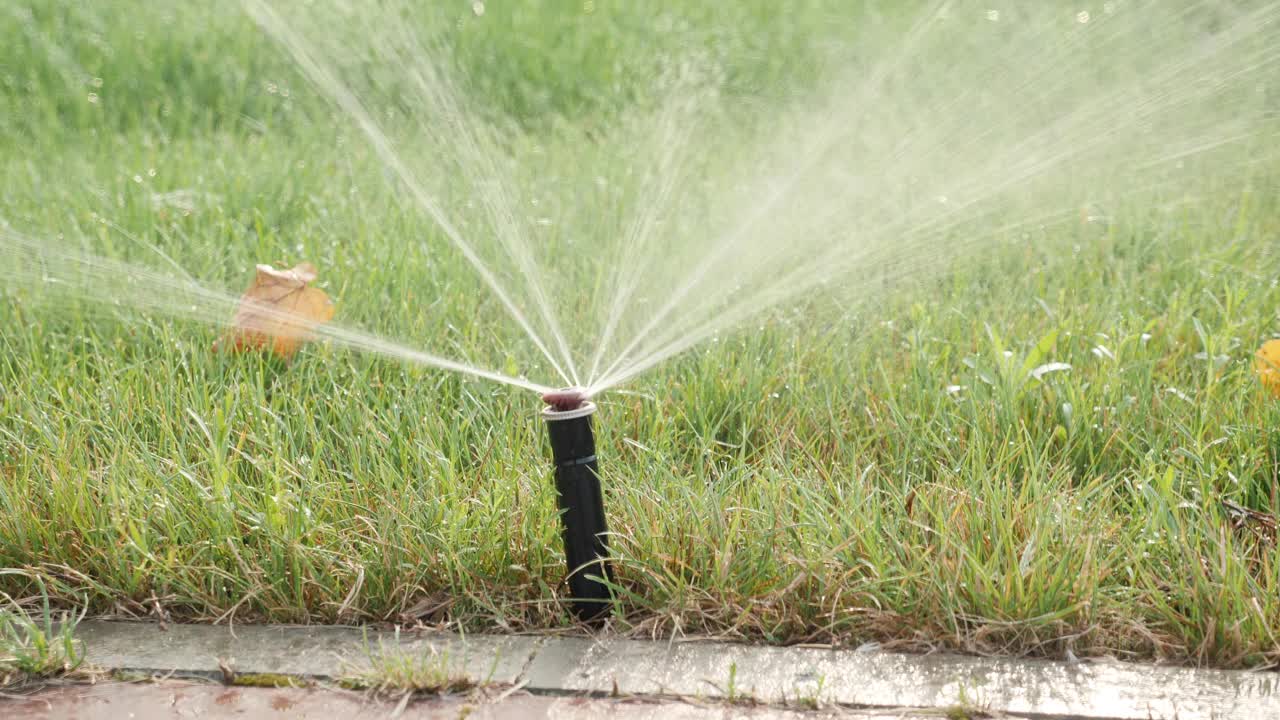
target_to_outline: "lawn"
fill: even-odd
[[[1265,161],[1231,178],[1207,173],[1195,196],[1113,204],[1105,216],[999,236],[964,257],[907,257],[913,268],[874,285],[830,283],[804,300],[774,307],[598,397],[597,431],[619,592],[611,628],[635,636],[706,635],[773,643],[831,643],[1016,655],[1104,655],[1231,667],[1280,664],[1280,558],[1273,521],[1280,512],[1280,402],[1264,393],[1253,370],[1255,349],[1280,333],[1280,162]],[[536,394],[319,341],[292,360],[213,352],[220,328],[138,311],[125,277],[108,297],[49,291],[25,270],[0,283],[0,568],[0,590],[23,600],[45,585],[58,604],[103,613],[205,622],[425,623],[482,632],[570,629],[553,486]],[[218,3],[23,1],[0,11],[0,219],[24,233],[151,268],[177,266],[203,283],[235,293],[247,286],[255,263],[314,262],[343,323],[456,359],[555,385],[557,378],[466,262],[289,59],[248,17]],[[520,183],[591,237],[618,230],[600,211],[629,198],[582,196],[601,166],[629,156],[628,121],[655,104],[651,80],[675,57],[714,57],[723,143],[768,131],[760,113],[735,111],[789,101],[820,86],[831,68],[882,49],[842,42],[854,26],[870,37],[898,37],[911,12],[874,15],[852,3],[674,3],[660,14],[644,3],[451,3],[420,20],[442,28],[476,114],[504,128]],[[575,342],[588,348],[600,304],[558,289]],[[586,241],[565,232],[546,239],[571,258]],[[468,202],[442,188],[446,208]]]

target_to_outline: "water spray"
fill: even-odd
[[[572,611],[582,621],[598,620],[607,611],[612,598],[606,582],[612,580],[612,570],[608,561],[607,528],[591,419],[597,408],[582,388],[566,388],[545,393],[541,398],[548,404],[541,414],[547,425],[555,468],[555,477],[565,551]]]

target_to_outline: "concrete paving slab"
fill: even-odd
[[[83,643],[89,664],[110,668],[219,676],[224,661],[238,674],[276,674],[334,678],[357,673],[370,667],[370,655],[388,647],[414,655],[440,654],[452,668],[480,682],[514,684],[531,658],[537,639],[500,636],[463,637],[451,634],[400,635],[357,628],[329,626],[246,626],[168,625],[163,629],[155,623],[83,621],[74,634]]]
[[[808,699],[861,707],[915,707],[919,708],[978,707],[1013,714],[1144,720],[1151,718],[1280,718],[1280,674],[1198,670],[1115,663],[1065,663],[990,659],[950,655],[919,656],[892,653],[779,648],[695,643],[659,643],[611,639],[560,639],[540,647],[527,671],[528,687],[607,693],[665,694],[712,697],[749,696],[772,704]]]
[[[477,681],[518,685],[539,693],[659,696],[723,699],[749,698],[777,706],[807,702],[865,708],[919,708],[941,711],[961,706],[1018,715],[1129,720],[1236,718],[1280,718],[1280,674],[1206,670],[1101,662],[1070,663],[990,659],[950,655],[922,656],[870,651],[783,648],[688,642],[649,642],[608,638],[546,638],[434,635],[400,637],[352,628],[259,626],[227,627],[172,625],[165,631],[153,624],[86,621],[77,629],[89,662],[98,666],[160,672],[175,671],[219,675],[219,659],[231,659],[236,672],[295,674],[314,677],[339,677],[367,664],[368,648],[381,642],[407,653],[447,653],[459,669]]]
[[[675,701],[647,701],[535,696],[525,693],[488,697],[454,697],[419,700],[400,708],[396,701],[383,701],[355,693],[318,689],[227,688],[208,684],[169,681],[151,684],[110,683],[52,689],[24,698],[0,700],[0,716],[38,720],[174,720],[242,718],[342,718],[346,720],[382,720],[392,716],[408,720],[523,720],[535,718],[570,720],[822,720],[829,717],[850,720],[937,720],[936,716],[852,713],[836,709],[804,712],[779,709],[708,704],[701,705]]]

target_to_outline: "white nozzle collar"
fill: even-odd
[[[570,420],[589,416],[595,413],[597,409],[596,404],[590,401],[584,401],[580,406],[574,409],[565,411],[556,410],[553,406],[546,406],[541,413],[542,418],[548,422],[553,422]]]

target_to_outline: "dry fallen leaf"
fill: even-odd
[[[1255,357],[1254,368],[1263,386],[1275,397],[1280,398],[1280,339],[1272,339],[1263,344],[1257,352]]]
[[[307,285],[318,277],[316,270],[310,263],[302,263],[289,270],[278,270],[268,265],[258,265],[254,282],[241,298],[231,327],[216,347],[236,351],[269,349],[281,358],[290,358],[310,337],[310,331],[315,327],[330,320],[334,314],[334,305],[324,291]]]

